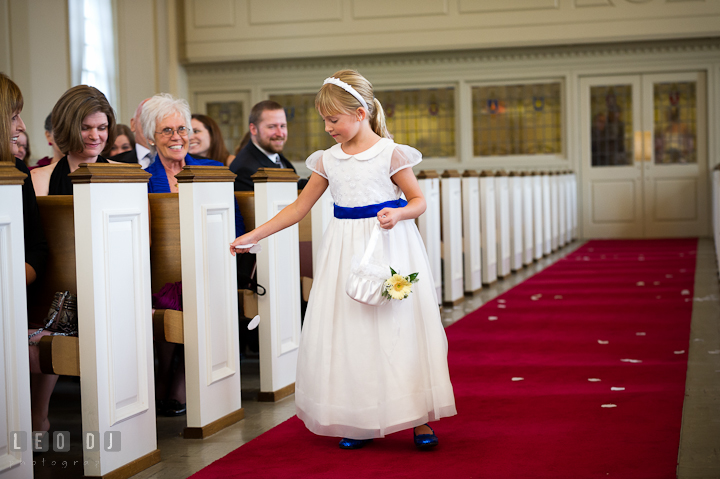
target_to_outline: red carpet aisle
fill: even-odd
[[[450,346],[450,365],[459,415],[433,424],[441,442],[436,451],[415,452],[410,431],[395,434],[354,452],[337,449],[337,439],[313,436],[295,416],[196,474],[193,478],[276,478],[299,477],[328,478],[389,478],[424,477],[511,479],[526,478],[605,478],[650,479],[675,478],[686,370],[697,240],[648,240],[644,241],[592,241],[569,256],[487,304],[447,329]]]

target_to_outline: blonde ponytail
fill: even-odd
[[[374,132],[383,138],[387,138],[392,139],[392,136],[387,129],[385,117],[384,110],[380,102],[377,98],[373,98],[373,104],[374,108],[370,116],[370,125]]]

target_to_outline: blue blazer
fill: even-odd
[[[148,183],[148,193],[171,193],[168,179],[164,168],[156,153],[155,160],[145,171],[152,175]],[[235,220],[236,238],[245,234],[244,220],[241,214],[236,199],[235,202]],[[186,165],[200,165],[223,166],[220,162],[208,159],[200,159],[194,158],[188,154],[185,158]]]

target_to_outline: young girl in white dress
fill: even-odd
[[[374,97],[371,83],[354,70],[343,70],[326,79],[314,102],[325,123],[325,129],[338,143],[329,149],[313,153],[305,163],[313,173],[298,199],[266,223],[231,243],[231,252],[235,254],[235,246],[252,244],[301,220],[329,186],[335,205],[335,215],[323,236],[301,337],[295,388],[296,414],[314,434],[341,437],[340,448],[351,449],[361,448],[372,440],[400,430],[414,428],[414,443],[419,448],[430,448],[438,444],[438,438],[426,423],[457,414],[447,364],[447,341],[441,321],[434,284],[425,247],[414,221],[427,207],[412,168],[422,160],[420,152],[409,146],[395,144],[386,128],[382,105]],[[393,300],[381,306],[370,306],[356,301],[347,295],[345,288],[353,256],[362,256],[376,223],[382,228],[381,240],[375,250],[374,259],[390,266],[401,275],[419,273],[407,299]]]

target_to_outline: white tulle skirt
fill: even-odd
[[[376,438],[457,413],[447,365],[447,340],[441,321],[435,289],[425,248],[414,221],[403,221],[383,235],[383,243],[376,248],[375,260],[387,263],[403,276],[419,271],[419,282],[413,285],[413,292],[408,299],[377,307],[360,304],[347,296],[345,286],[353,255],[361,256],[377,219],[342,219],[332,218],[324,236],[314,274],[314,280],[301,336],[295,394],[297,414],[311,431],[320,435],[365,439]]]

